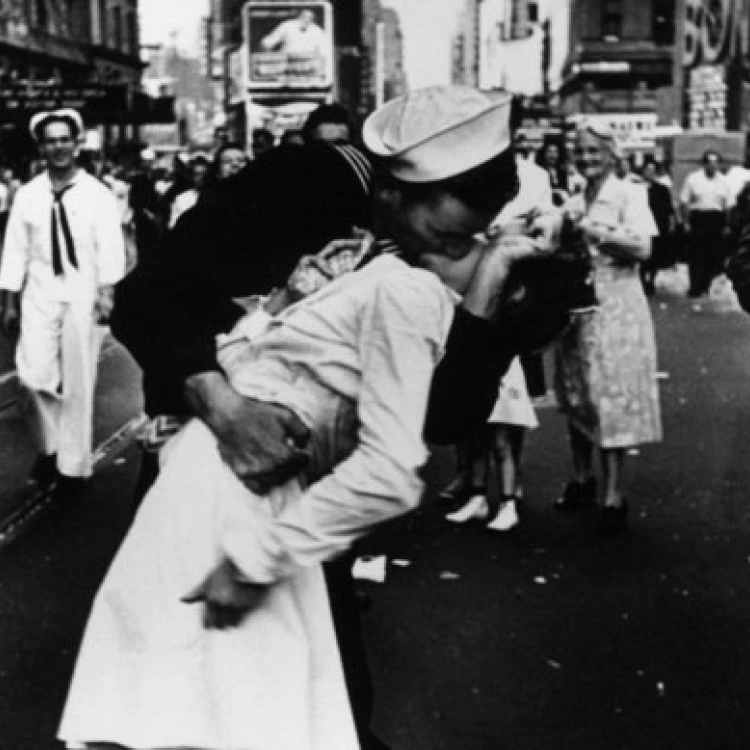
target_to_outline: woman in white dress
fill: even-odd
[[[80,652],[59,733],[69,747],[186,748],[205,750],[355,750],[358,746],[347,698],[320,565],[378,524],[416,507],[423,487],[418,474],[427,457],[422,432],[430,381],[443,349],[458,295],[468,287],[478,267],[509,270],[518,259],[535,253],[534,242],[517,238],[483,246],[474,239],[518,188],[508,137],[508,101],[492,102],[478,92],[448,86],[428,93],[414,92],[374,113],[368,145],[382,154],[386,138],[373,144],[377,134],[411,136],[402,149],[392,148],[396,165],[375,196],[376,219],[402,249],[404,260],[387,254],[283,311],[260,337],[249,343],[239,332],[223,343],[222,365],[237,391],[291,408],[311,431],[311,457],[305,474],[262,497],[249,491],[224,464],[210,430],[194,419],[166,448],[160,477],[146,498],[97,595]],[[458,166],[450,138],[469,122],[478,148]],[[443,180],[420,180],[442,149],[454,163]]]
[[[538,427],[538,421],[529,396],[524,373],[517,356],[499,383],[498,396],[484,433],[476,437],[481,443],[481,450],[474,458],[473,475],[478,489],[462,507],[446,516],[447,520],[456,523],[489,519],[491,511],[487,493],[490,468],[493,458],[501,496],[494,514],[487,527],[492,530],[504,532],[515,528],[519,522],[517,504],[523,495],[521,480],[521,462],[526,432]]]

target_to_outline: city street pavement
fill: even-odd
[[[628,457],[626,478],[633,531],[622,538],[604,540],[594,537],[595,512],[557,514],[550,506],[569,470],[564,422],[551,406],[540,409],[541,427],[529,439],[525,462],[525,493],[521,527],[505,536],[477,526],[459,527],[443,522],[447,508],[435,500],[435,491],[452,476],[451,452],[437,450],[427,472],[430,491],[421,512],[379,531],[364,544],[363,552],[389,556],[385,584],[361,583],[371,603],[364,613],[365,631],[376,683],[378,731],[397,750],[748,750],[750,744],[750,510],[748,505],[750,430],[750,317],[737,311],[730,292],[719,284],[714,298],[696,303],[677,294],[685,274],[675,273],[652,302],[659,344],[665,442]],[[127,525],[138,459],[131,447],[118,457],[104,462],[85,498],[67,507],[53,506],[17,541],[0,551],[0,750],[52,750],[54,733],[75,653],[92,596]],[[136,408],[131,371],[120,367],[125,383],[117,397]]]
[[[24,415],[28,405],[19,389],[13,362],[13,342],[0,334],[0,545],[9,522],[18,513],[24,518],[27,510],[35,505],[34,488],[26,484],[26,477],[35,458],[35,451]],[[103,342],[101,350],[96,395],[96,416],[94,446],[108,449],[114,436],[142,414],[142,404],[137,367],[124,349],[102,328]]]

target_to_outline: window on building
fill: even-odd
[[[136,56],[139,52],[139,33],[137,11],[132,10],[128,13],[127,20],[127,51],[131,54]]]
[[[47,4],[47,0],[35,0],[34,9],[36,25],[41,29],[47,31],[49,28],[49,14]]]
[[[674,43],[675,39],[675,0],[652,0],[653,24],[653,31],[652,35],[655,43],[659,45],[669,45]]]
[[[98,0],[99,33],[99,44],[106,45],[108,41],[109,26],[107,12],[107,0]]]
[[[623,19],[623,5],[622,0],[603,0],[602,7],[602,36],[605,38],[620,38],[622,35]]]
[[[112,11],[111,19],[112,47],[118,50],[122,50],[124,42],[122,9],[119,7],[114,7]]]

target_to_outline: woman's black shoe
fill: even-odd
[[[599,536],[614,536],[626,532],[629,528],[627,520],[628,508],[627,503],[625,501],[621,507],[607,506],[603,507],[601,511],[595,533]]]
[[[556,510],[576,510],[586,506],[590,506],[595,502],[597,493],[597,482],[594,476],[584,482],[570,481],[565,484],[561,496],[554,501],[553,506]]]

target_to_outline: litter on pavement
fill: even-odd
[[[356,559],[352,569],[352,574],[355,579],[370,581],[376,583],[384,583],[386,576],[386,555],[380,555],[378,556],[363,556]]]

